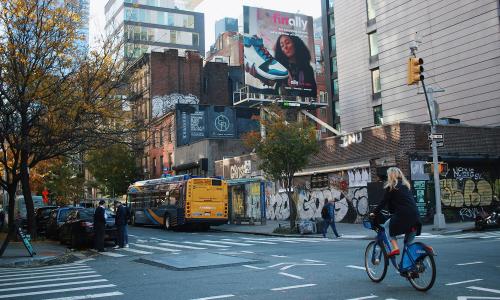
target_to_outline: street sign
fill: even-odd
[[[436,140],[436,145],[438,148],[443,147],[444,147],[444,141],[442,140]],[[432,142],[430,142],[429,145],[430,148],[432,148]]]
[[[436,133],[434,134],[428,134],[428,139],[431,140],[435,140],[433,139],[440,140],[444,139],[444,134],[440,134]]]
[[[283,106],[288,107],[300,107],[300,103],[296,102],[289,102],[285,101],[284,103],[283,101]]]

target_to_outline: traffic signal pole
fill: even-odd
[[[440,181],[439,175],[438,156],[436,139],[432,138],[432,143],[433,172],[434,179],[435,202],[434,229],[439,230],[445,229],[446,225],[444,216],[442,213],[441,204]],[[430,85],[427,89],[423,78],[421,81],[429,113],[431,125],[431,135],[437,134],[436,133],[437,113],[435,109],[431,109],[431,104],[434,108],[434,104],[433,93],[436,92]]]

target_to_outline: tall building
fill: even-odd
[[[226,17],[215,22],[215,40],[216,38],[216,41],[220,34],[224,33],[225,32],[238,32],[238,19]]]
[[[425,84],[445,91],[433,94],[439,105],[441,118],[459,119],[462,124],[482,126],[500,126],[500,75],[498,71],[500,64],[499,2],[495,0],[473,1],[431,0],[399,2],[386,2],[371,0],[353,2],[344,0],[322,0],[324,40],[327,74],[334,110],[343,131],[350,132],[366,127],[400,121],[429,122],[428,110],[421,85],[407,86],[407,63],[410,56],[410,43],[416,40],[418,47],[416,55],[424,60]]]
[[[205,51],[204,30],[204,15],[201,13],[194,12],[181,9],[183,2],[172,0],[109,0],[105,6],[106,26],[106,31],[108,35],[123,35],[124,41],[124,56],[130,58],[139,58],[143,53],[155,51],[162,51],[165,49],[178,49],[181,53],[185,50],[193,50],[197,51],[203,55]]]

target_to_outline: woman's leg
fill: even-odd
[[[392,237],[390,233],[390,220],[392,219],[389,219],[384,223],[383,228],[384,226],[386,236],[391,245],[390,253],[399,254],[399,248],[397,243],[397,239],[396,237]]]

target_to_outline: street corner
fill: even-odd
[[[2,263],[0,263],[0,268],[31,268],[47,266],[51,266],[72,263],[77,262],[82,259],[72,253],[66,253],[62,254],[58,252],[43,251],[38,253],[33,257],[8,256],[2,258]]]

